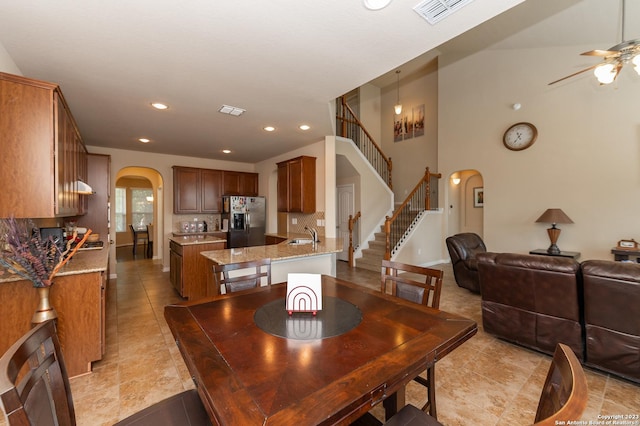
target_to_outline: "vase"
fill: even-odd
[[[48,320],[57,318],[57,313],[55,309],[51,306],[49,299],[49,295],[50,287],[38,287],[37,289],[40,299],[38,307],[32,318],[32,324],[37,324],[42,323]]]

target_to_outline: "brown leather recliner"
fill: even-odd
[[[480,293],[480,288],[476,255],[480,253],[486,252],[486,247],[480,236],[474,233],[460,233],[447,238],[446,243],[452,263],[454,275],[457,285],[476,293]]]
[[[640,382],[640,316],[638,312],[640,305],[640,264],[595,260],[588,260],[581,264],[584,286],[584,310],[586,341],[586,355],[585,364],[616,374],[636,382]]]
[[[527,255],[511,253],[479,253],[477,257],[480,282],[481,287],[483,328],[487,332],[509,341],[552,355],[558,342],[570,346],[580,360],[584,360],[584,352],[582,319],[582,282],[580,278],[580,264],[573,259],[558,257]]]

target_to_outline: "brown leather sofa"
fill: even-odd
[[[486,253],[477,255],[481,289],[483,325],[485,331],[507,340],[552,355],[556,343],[564,343],[570,346],[585,365],[640,383],[640,316],[638,312],[640,305],[640,264],[598,260],[590,260],[579,263],[572,259],[559,257],[525,255],[510,253]]]
[[[480,288],[476,255],[480,253],[486,252],[486,247],[480,236],[474,233],[460,233],[447,238],[446,243],[451,260],[455,279],[458,286],[469,290],[476,293],[480,293]]]
[[[563,343],[571,347],[580,361],[584,360],[584,344],[582,320],[582,286],[579,263],[569,258],[488,252],[477,255],[482,301],[482,310],[483,326],[485,331],[512,342],[552,355],[558,342]]]
[[[586,351],[585,364],[616,374],[640,383],[640,264],[595,260],[589,260],[581,264],[584,287],[584,318],[586,338]]]

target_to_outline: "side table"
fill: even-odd
[[[558,253],[553,254],[548,252],[547,249],[536,249],[530,251],[529,254],[536,255],[543,255],[548,256],[563,257],[572,258],[576,260],[580,257],[581,253],[579,252],[565,251],[561,251]]]
[[[614,261],[629,261],[630,256],[635,257],[637,263],[640,263],[640,250],[636,249],[623,249],[615,247],[611,249],[611,253],[614,254]]]

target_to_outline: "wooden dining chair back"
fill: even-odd
[[[438,309],[439,307],[443,276],[443,271],[441,270],[407,264],[388,260],[382,260],[381,291],[386,293],[390,283],[391,288],[390,290],[392,295],[417,303],[434,308]]]
[[[549,369],[539,402],[535,418],[535,426],[546,426],[564,424],[568,420],[578,421],[585,409],[588,397],[588,390],[586,376],[581,365],[573,351],[569,346],[559,343],[556,347],[551,365]]]
[[[49,320],[34,327],[13,345],[0,359],[0,400],[9,426],[76,426],[75,412],[69,381],[57,334],[54,320]],[[196,390],[188,390],[153,405],[117,423],[116,426],[134,425],[138,426],[151,425],[212,425]]]
[[[219,265],[214,265],[213,272],[216,284],[219,289],[222,285],[227,293],[231,293],[258,287],[262,285],[271,285],[271,259],[267,259]]]
[[[422,267],[388,260],[382,260],[381,291],[385,294],[390,283],[391,287],[391,295],[416,303],[438,309],[443,281],[443,271],[426,267]],[[436,420],[437,414],[435,388],[435,364],[427,368],[426,377],[418,376],[413,380],[427,388],[427,401],[422,407],[422,411],[426,411]]]
[[[131,224],[129,224],[130,229],[132,237],[133,245],[133,250],[132,252],[135,257],[137,250],[137,246],[140,242],[144,245],[144,249],[145,257],[147,252],[148,242],[148,230],[143,230],[137,229]]]

